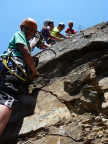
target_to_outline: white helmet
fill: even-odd
[[[58,25],[58,26],[62,26],[65,27],[65,24],[62,22],[61,21]]]
[[[49,23],[53,23],[53,21],[49,19],[48,19],[46,20],[45,20],[43,24],[44,26],[48,26]]]

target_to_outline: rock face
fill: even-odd
[[[56,53],[56,58],[48,60],[42,60],[38,67],[39,72],[43,74],[38,80],[33,82],[29,87],[28,92],[29,90],[30,95],[21,95],[21,101],[22,103],[18,105],[13,113],[8,125],[2,137],[1,136],[1,141],[3,144],[14,143],[20,144],[27,143],[37,144],[42,143],[51,144],[60,144],[58,143],[67,144],[74,144],[91,143],[95,144],[108,142],[107,135],[108,129],[107,131],[108,118],[107,120],[108,104],[108,64],[108,22],[104,23],[104,22],[97,25],[80,32],[80,33],[74,35],[70,38],[56,44],[52,48]],[[47,57],[46,53],[43,58]]]

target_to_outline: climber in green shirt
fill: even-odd
[[[22,93],[27,92],[27,85],[26,81],[23,81],[23,76],[21,80],[20,74],[18,78],[17,71],[17,67],[18,68],[14,63],[11,63],[11,66],[5,64],[6,60],[13,58],[13,59],[15,58],[19,60],[18,66],[21,65],[21,66],[29,68],[31,72],[26,78],[29,80],[36,80],[39,75],[39,73],[36,68],[35,65],[34,61],[30,52],[31,52],[32,49],[37,45],[38,41],[36,42],[30,47],[29,41],[35,37],[35,34],[37,30],[37,23],[31,18],[27,18],[23,20],[20,26],[20,31],[16,32],[13,36],[9,44],[7,51],[3,54],[1,56],[0,66],[2,66],[2,69],[0,69],[0,136],[1,136],[7,124],[13,110],[16,105],[16,103],[20,103],[20,100],[19,100]],[[12,69],[12,70],[9,69],[13,68]],[[16,70],[16,73],[13,72],[15,72]]]

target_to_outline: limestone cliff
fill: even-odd
[[[44,75],[32,83],[29,88],[30,95],[22,95],[21,100],[22,104],[18,105],[12,116],[1,140],[3,144],[13,143],[14,144],[60,144],[58,143],[67,144],[85,144],[90,143],[94,144],[101,143],[101,144],[108,143],[108,132],[107,128],[108,122],[108,114],[107,116],[108,108],[108,22],[104,22],[94,26],[82,31],[79,33],[74,35],[68,39],[58,43],[52,47],[56,53],[56,58],[48,60],[44,58],[48,56],[46,55],[43,56],[43,62],[42,60],[38,67],[40,73]]]

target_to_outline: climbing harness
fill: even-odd
[[[20,58],[12,56],[12,52],[11,54],[5,56],[1,56],[0,63],[0,71],[2,70],[3,66],[12,74],[16,76],[18,78],[24,81],[28,81],[29,80],[28,78],[28,74],[30,74],[30,72],[29,70],[27,74],[27,70],[28,69],[24,68],[22,60]],[[53,56],[56,56],[56,52],[52,49],[48,48],[50,49],[41,50],[43,51],[39,52],[35,55],[36,59],[34,59],[34,60],[36,64],[36,67],[40,61],[41,57],[46,54],[46,51],[48,55],[48,52],[50,56],[52,52]],[[47,58],[47,54],[44,58],[44,60],[46,56]]]
[[[2,62],[6,69],[9,71],[11,74],[15,75],[16,77],[24,81],[27,81],[27,74],[24,69],[21,67],[21,65],[20,65],[14,60],[14,58],[11,57],[11,56],[5,56],[5,57],[2,57]],[[17,71],[19,70],[20,72],[22,72],[23,76],[20,76],[20,74],[19,75]],[[18,70],[16,71],[14,68],[14,66],[17,67]],[[13,65],[14,65],[14,66]]]

